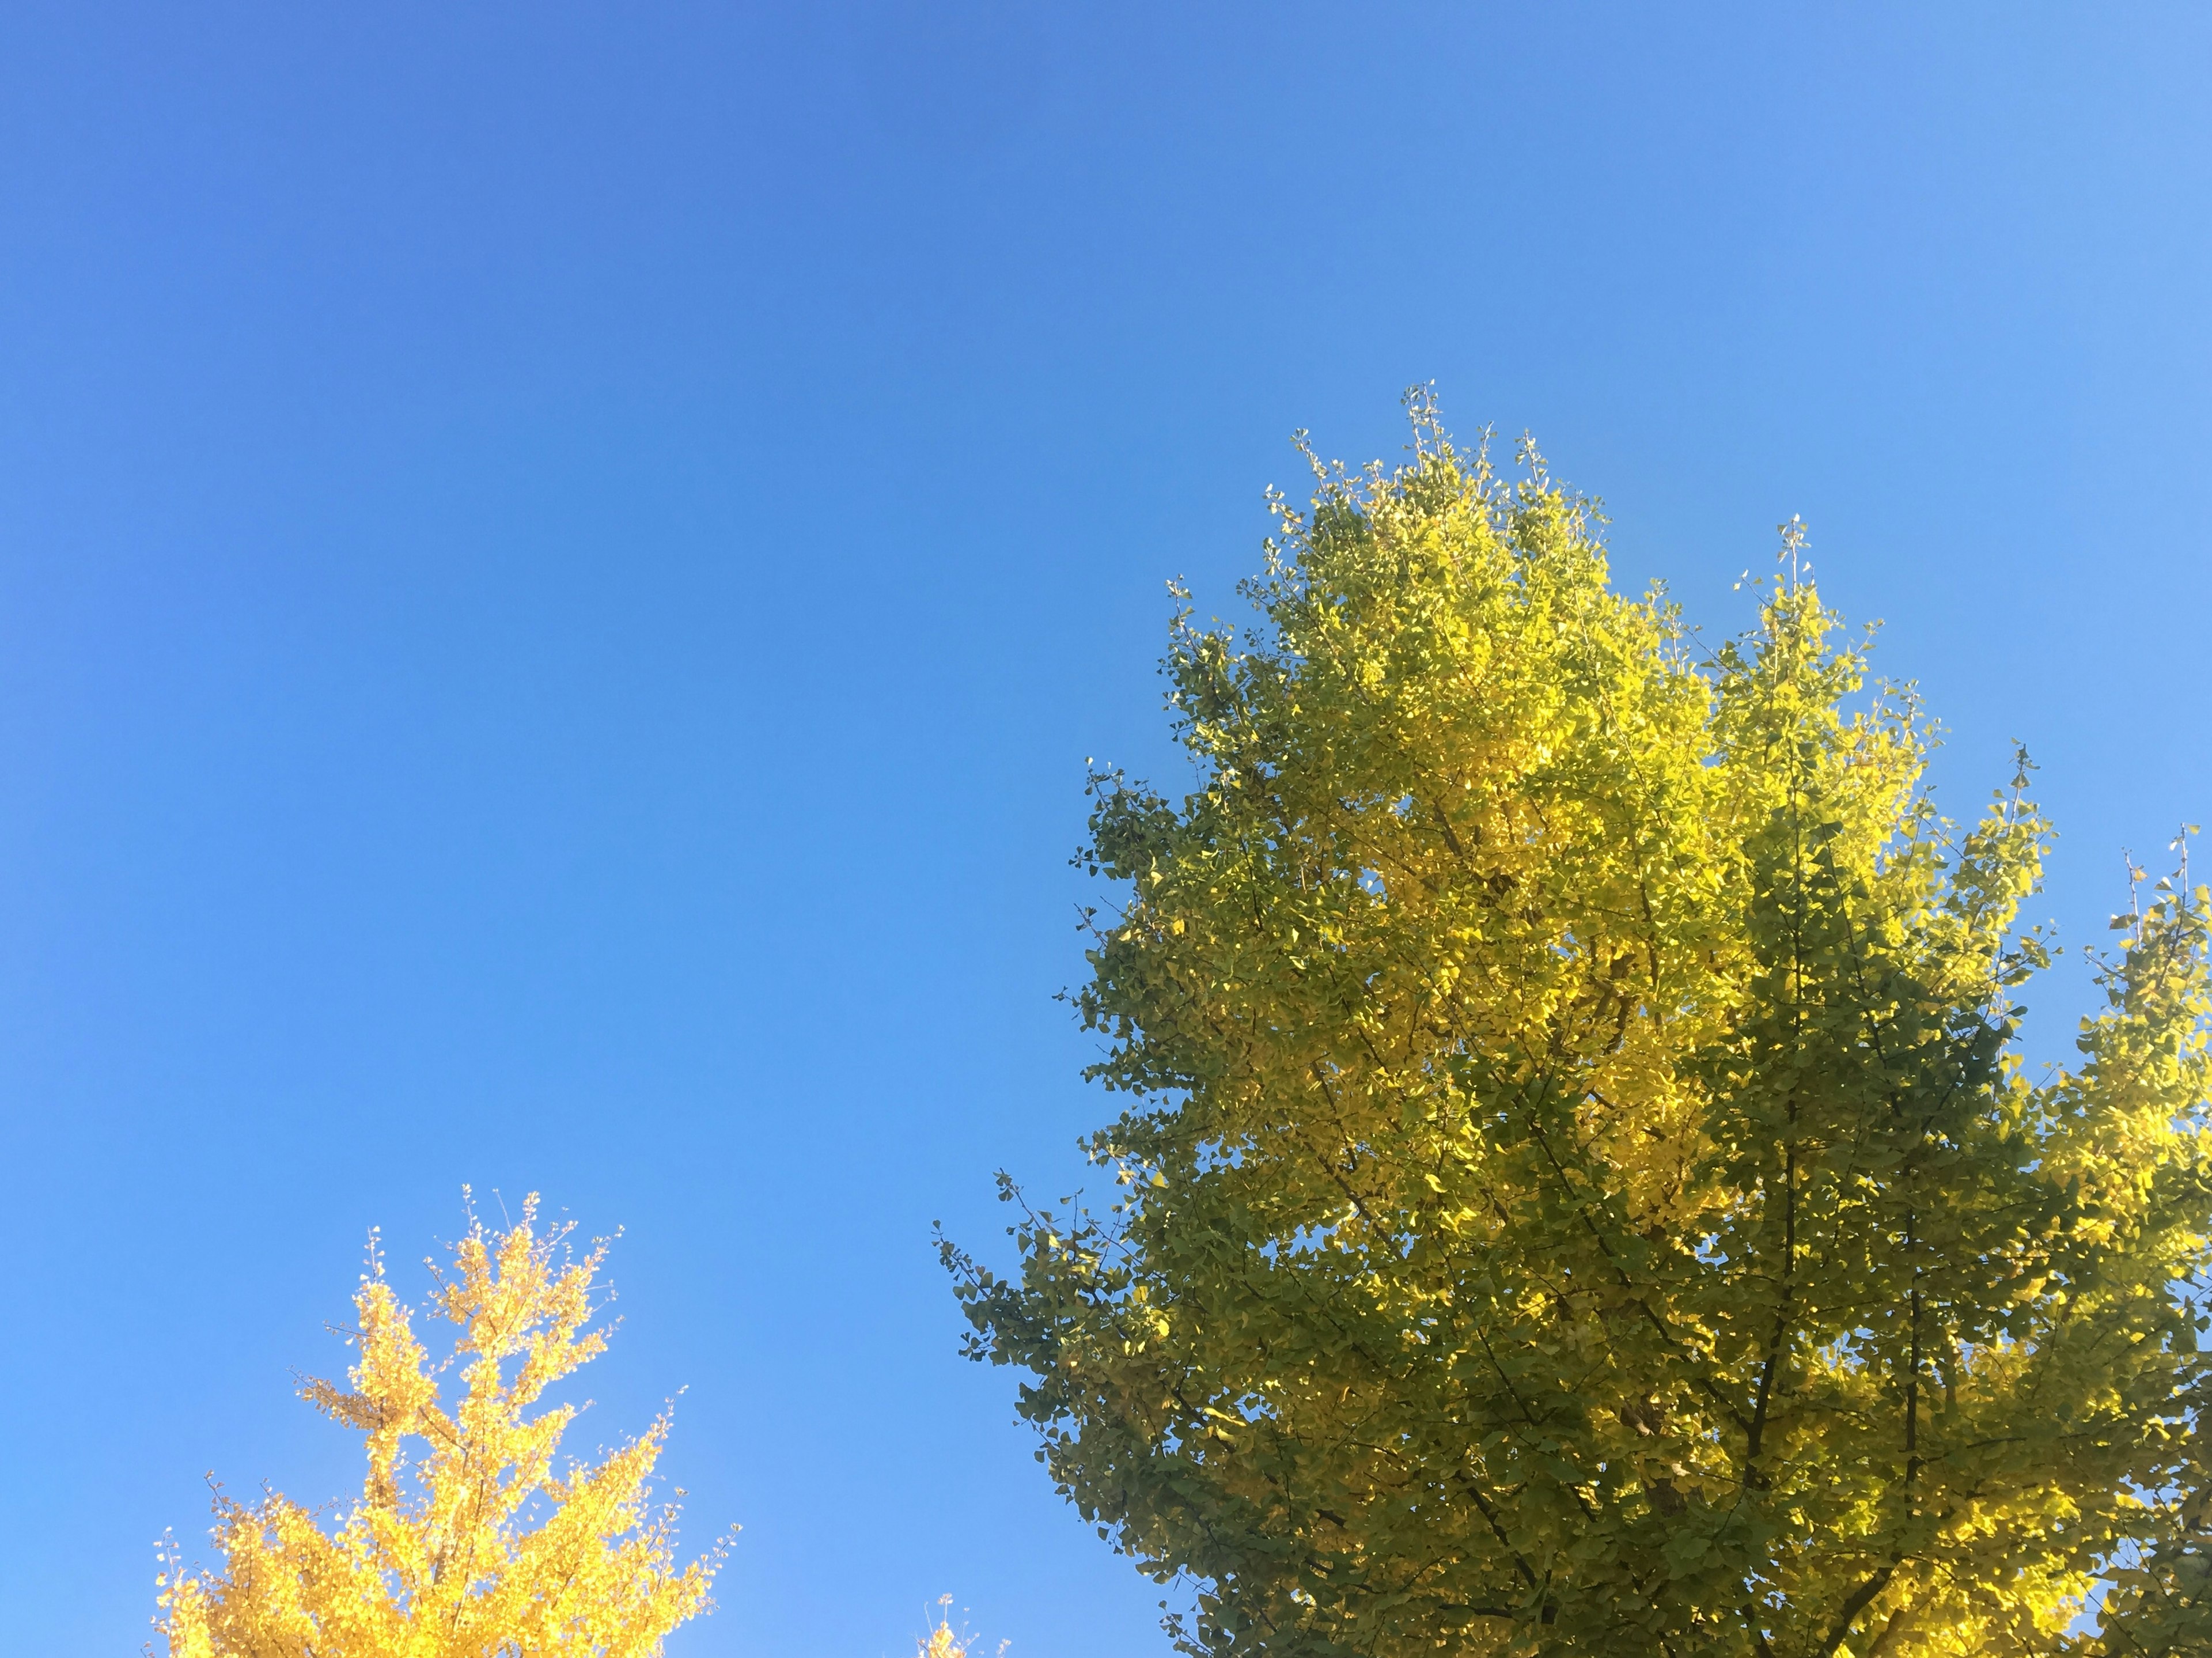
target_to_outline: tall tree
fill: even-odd
[[[1930,732],[1909,693],[1876,687],[1799,566],[1795,528],[1753,632],[1706,654],[1664,598],[1614,592],[1592,512],[1527,453],[1517,481],[1455,447],[1417,397],[1413,459],[1398,471],[1322,469],[1310,511],[1284,503],[1244,635],[1176,622],[1166,664],[1176,732],[1200,777],[1180,805],[1115,774],[1097,777],[1086,861],[1127,894],[1097,931],[1079,1013],[1109,1043],[1091,1074],[1131,1102],[1087,1147],[1121,1187],[1109,1207],[1021,1212],[1013,1278],[945,1246],[974,1327],[973,1352],[1030,1372],[1019,1398],[1060,1488],[1148,1572],[1197,1587],[1180,1643],[1196,1655],[1842,1655],[2212,1649],[2198,1602],[2196,1282],[2212,1224],[2205,1132],[2208,896],[2182,878],[2125,914],[2074,1066],[2031,1081],[2015,1052],[2019,990],[2047,956],[2014,915],[2036,885],[2048,833],[2019,775],[1970,831],[1940,817],[1923,782]],[[2102,1635],[2071,1631],[2100,1584],[2115,1582]]]
[[[311,1379],[301,1392],[330,1418],[366,1434],[368,1470],[362,1497],[326,1532],[310,1511],[276,1494],[251,1505],[218,1497],[216,1539],[227,1560],[220,1575],[192,1573],[170,1552],[161,1582],[162,1627],[172,1658],[507,1658],[564,1652],[604,1658],[653,1658],[671,1630],[705,1609],[716,1558],[678,1567],[670,1513],[650,1503],[647,1483],[669,1426],[665,1417],[595,1466],[559,1461],[559,1444],[578,1407],[544,1405],[544,1391],[605,1350],[605,1333],[588,1327],[603,1245],[579,1260],[568,1254],[566,1225],[538,1230],[533,1195],[518,1224],[498,1235],[473,1220],[436,1287],[433,1311],[454,1326],[460,1398],[441,1406],[438,1376],[375,1258],[354,1300],[359,1321],[349,1388]]]

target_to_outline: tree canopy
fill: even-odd
[[[533,1195],[519,1223],[496,1235],[473,1220],[437,1285],[433,1310],[454,1326],[461,1396],[443,1406],[437,1373],[375,1258],[356,1295],[350,1387],[310,1379],[301,1393],[329,1417],[366,1435],[368,1468],[362,1499],[325,1531],[313,1513],[276,1493],[250,1505],[218,1497],[216,1540],[227,1559],[220,1575],[190,1571],[171,1550],[161,1580],[162,1628],[172,1658],[510,1658],[563,1652],[603,1658],[655,1658],[668,1631],[706,1609],[715,1558],[677,1566],[672,1514],[651,1503],[647,1485],[668,1429],[665,1417],[593,1465],[560,1461],[560,1442],[578,1407],[544,1405],[544,1392],[605,1350],[605,1333],[589,1327],[603,1245],[580,1260],[566,1254],[566,1225],[539,1230]]]
[[[1309,509],[1283,501],[1243,634],[1176,619],[1166,661],[1176,734],[1200,769],[1187,799],[1099,774],[1085,861],[1125,896],[1095,926],[1079,1015],[1107,1044],[1091,1073],[1128,1103],[1086,1146],[1119,1184],[1110,1204],[1021,1209],[1012,1278],[946,1245],[974,1329],[973,1352],[1028,1372],[1019,1400],[1061,1490],[1148,1572],[1197,1587],[1180,1643],[1210,1658],[1468,1654],[1885,1655],[2212,1650],[2202,1582],[2197,1283],[2212,1228],[2205,1130],[2208,896],[2185,876],[2153,885],[2123,917],[2073,1063],[2031,1078],[2018,1053],[2021,995],[2047,953],[2017,912],[2037,885],[2050,833],[2021,773],[1969,829],[1938,814],[1924,779],[1932,731],[1910,692],[1881,684],[1790,555],[1748,634],[1706,651],[1665,597],[1614,591],[1595,514],[1527,452],[1515,477],[1453,444],[1418,397],[1412,458],[1396,470],[1323,468]]]

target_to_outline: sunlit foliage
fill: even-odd
[[[670,1512],[650,1503],[647,1482],[667,1433],[666,1416],[592,1466],[562,1460],[558,1448],[578,1407],[544,1403],[545,1391],[605,1350],[605,1332],[592,1327],[592,1286],[605,1247],[577,1259],[568,1249],[566,1224],[539,1230],[533,1196],[518,1224],[495,1234],[474,1219],[437,1282],[430,1311],[458,1327],[452,1359],[434,1367],[375,1257],[358,1291],[349,1388],[312,1379],[301,1390],[325,1414],[367,1435],[368,1474],[362,1498],[326,1529],[313,1513],[276,1494],[249,1505],[218,1497],[215,1540],[227,1559],[219,1575],[190,1573],[170,1550],[161,1581],[162,1627],[172,1658],[509,1658],[551,1653],[650,1658],[674,1627],[705,1610],[716,1556],[678,1568]],[[440,1377],[449,1366],[459,1371],[459,1398],[442,1403]]]
[[[1285,504],[1245,635],[1177,623],[1167,662],[1174,718],[1199,780],[1180,804],[1114,774],[1098,776],[1086,861],[1127,893],[1097,931],[1079,1012],[1109,1044],[1091,1074],[1132,1102],[1089,1146],[1121,1188],[1108,1209],[1022,1210],[1019,1274],[1003,1278],[947,1245],[983,1356],[1029,1371],[1020,1403],[1065,1493],[1148,1571],[1195,1586],[1185,1650],[1211,1655],[1892,1655],[2212,1650],[2204,1610],[2196,1282],[2212,1219],[2204,1140],[2207,894],[2182,876],[2129,909],[2072,1066],[2031,1078],[2016,1056],[2019,997],[2046,953],[2015,914],[2037,885],[2049,833],[2019,775],[1968,830],[1939,817],[1923,782],[1930,732],[1909,694],[1877,685],[1802,572],[1795,528],[1752,632],[1709,652],[1665,600],[1614,592],[1592,513],[1528,453],[1516,479],[1453,446],[1416,398],[1413,458],[1396,471],[1323,469],[1309,512]],[[2114,1582],[2101,1633],[2083,1607]]]
[[[949,1612],[954,1597],[948,1594],[939,1597],[934,1620],[927,1632],[916,1640],[916,1658],[969,1658],[976,1649],[976,1637],[970,1632],[953,1627]],[[1004,1658],[1012,1643],[1002,1641],[995,1650],[994,1658]]]

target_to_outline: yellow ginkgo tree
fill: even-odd
[[[2212,1653],[2212,1464],[2198,1433],[2212,1397],[2197,1293],[2212,1258],[2206,1035],[2212,902],[2182,873],[2124,914],[2070,1065],[2033,1077],[2020,1057],[2021,999],[2046,954],[2016,913],[2038,884],[2048,831],[2020,778],[1969,828],[1943,819],[1923,784],[1930,731],[1908,693],[1875,689],[1801,566],[1795,524],[1755,628],[1707,649],[1663,598],[1616,592],[1593,516],[1529,455],[1517,480],[1452,445],[1417,398],[1413,455],[1397,471],[1324,469],[1310,511],[1285,503],[1248,635],[1178,623],[1165,671],[1195,786],[1177,799],[1101,775],[1086,860],[1126,896],[1097,928],[1078,1010],[1104,1045],[1092,1072],[1128,1103],[1089,1147],[1121,1187],[1113,1205],[1024,1213],[1011,1277],[946,1246],[975,1328],[974,1353],[1026,1372],[1020,1400],[1061,1491],[1148,1572],[1196,1588],[1181,1644],[1198,1657],[1933,1658],[1934,1654]]]
[[[605,1350],[606,1332],[592,1327],[592,1285],[605,1246],[574,1254],[566,1224],[540,1228],[533,1195],[517,1224],[496,1233],[474,1218],[436,1281],[430,1311],[458,1327],[451,1358],[434,1366],[374,1254],[355,1299],[358,1321],[349,1387],[310,1379],[301,1391],[329,1418],[366,1434],[368,1472],[360,1500],[326,1528],[312,1512],[277,1494],[248,1505],[218,1496],[215,1539],[225,1559],[220,1573],[193,1573],[168,1549],[161,1581],[161,1628],[172,1658],[507,1658],[555,1653],[636,1658],[659,1653],[666,1633],[709,1607],[708,1588],[720,1553],[679,1566],[670,1510],[652,1503],[647,1483],[668,1431],[666,1416],[592,1465],[562,1460],[559,1446],[579,1407],[545,1402],[547,1390]],[[458,1398],[441,1397],[441,1376],[458,1376]]]

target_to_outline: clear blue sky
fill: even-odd
[[[1432,378],[1459,428],[1534,428],[1559,474],[1606,498],[1624,580],[1662,576],[1711,631],[1741,626],[1780,519],[1804,514],[1823,585],[1951,726],[1942,798],[1970,812],[2024,738],[2065,835],[2044,908],[2080,941],[2122,900],[2120,847],[2150,853],[2212,804],[2203,696],[2212,412],[2212,22],[2198,6],[88,6],[15,3],[0,21],[0,1614],[12,1652],[131,1652],[147,1635],[155,1538],[202,1535],[205,1473],[321,1500],[356,1481],[353,1446],[290,1397],[288,1368],[326,1369],[371,1224],[402,1266],[460,1226],[459,1188],[544,1193],[592,1232],[614,1229],[624,1329],[593,1381],[586,1444],[634,1428],[683,1386],[672,1459],[695,1544],[742,1521],[716,1618],[678,1637],[677,1654],[897,1654],[943,1591],[1021,1658],[1161,1653],[1146,1585],[1052,1497],[998,1373],[964,1365],[928,1224],[992,1244],[998,1164],[1054,1193],[1081,1178],[1073,1140],[1108,1111],[1074,1077],[1088,1049],[1050,995],[1082,969],[1073,921],[1085,756],[1168,769],[1153,667],[1173,574],[1224,614],[1264,533],[1263,486],[1299,484],[1291,428],[1352,461],[1398,451],[1401,388]],[[2079,977],[2061,977],[2040,1011],[2078,1012]]]

